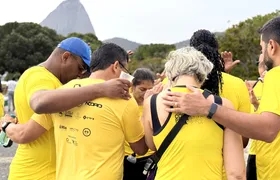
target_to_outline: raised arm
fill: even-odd
[[[41,114],[55,113],[60,111],[64,111],[72,108],[87,101],[89,101],[101,97],[119,98],[128,99],[130,98],[129,92],[130,82],[124,79],[113,79],[103,83],[95,84],[83,87],[68,89],[46,90],[41,90],[36,92],[31,96],[30,101],[30,106],[36,113]]]

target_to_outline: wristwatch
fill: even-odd
[[[212,103],[208,114],[207,117],[207,118],[212,119],[213,116],[217,110],[218,106],[216,103]]]
[[[13,123],[11,122],[4,122],[2,125],[2,130],[5,134],[6,133],[6,129],[10,123]]]

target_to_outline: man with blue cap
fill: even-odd
[[[66,111],[65,116],[71,117],[76,116],[65,110],[78,106],[87,101],[101,97],[105,97],[129,99],[129,93],[130,82],[123,79],[115,79],[105,82],[82,87],[78,84],[75,84],[75,88],[54,90],[57,88],[77,77],[80,78],[89,70],[91,55],[90,47],[82,40],[76,37],[72,37],[62,41],[54,50],[47,60],[39,65],[30,68],[23,73],[18,82],[15,92],[15,106],[17,114],[17,118],[20,124],[13,124],[13,127],[8,128],[12,123],[6,122],[2,124],[2,130],[9,135],[22,132],[18,137],[17,143],[24,143],[25,139],[21,138],[27,132],[34,131],[29,127],[40,127],[35,129],[41,131],[46,131],[40,124],[29,120],[34,113],[43,114],[47,114]],[[15,156],[11,164],[9,178],[11,180],[24,180],[31,179],[54,180],[56,168],[55,163],[55,151],[54,132],[53,129],[44,133],[37,140],[27,137],[34,142],[19,145]],[[60,127],[65,130],[66,127]]]

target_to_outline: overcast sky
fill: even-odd
[[[120,37],[141,43],[175,43],[184,40],[189,39],[194,31],[202,28],[214,31],[223,31],[228,27],[250,17],[260,14],[261,15],[272,12],[280,8],[279,0],[271,0],[267,1],[261,0],[174,0],[81,0],[81,1],[88,13],[95,30],[97,37],[101,40],[108,39],[114,37]],[[13,21],[24,22],[34,22],[39,23],[53,10],[63,1],[61,0],[0,0],[0,25]]]

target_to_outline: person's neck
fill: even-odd
[[[99,70],[97,71],[96,71],[92,73],[91,74],[89,78],[96,79],[101,79],[105,81],[107,81],[111,79],[115,78],[117,77],[113,77],[112,74],[105,70]]]
[[[183,75],[184,76],[179,76],[177,81],[176,82],[175,86],[183,85],[187,86],[191,86],[199,88],[201,87],[201,84],[197,82],[195,78],[193,76]]]
[[[49,57],[48,59],[40,64],[38,65],[44,67],[55,76],[61,81],[61,77],[59,64],[57,62],[53,57]]]

